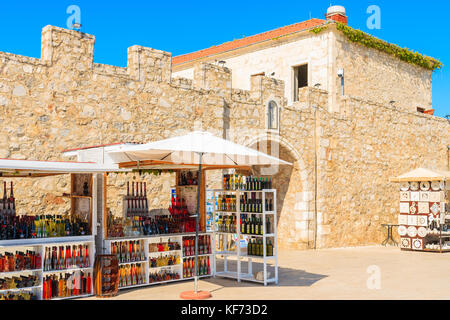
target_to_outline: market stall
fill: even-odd
[[[446,171],[432,170],[420,168],[395,178],[391,178],[391,182],[395,182],[400,183],[400,204],[398,222],[399,225],[398,232],[401,238],[400,244],[401,250],[409,250],[429,252],[450,252],[450,213],[449,209],[450,193],[450,172]]]
[[[92,295],[92,270],[95,254],[95,232],[94,223],[97,213],[97,203],[96,192],[97,184],[96,173],[102,173],[112,170],[122,171],[116,168],[109,169],[94,163],[38,161],[11,160],[1,159],[0,164],[0,176],[3,180],[3,197],[0,201],[0,300],[50,300],[67,299]],[[23,211],[19,204],[25,199],[16,199],[14,192],[15,181],[22,179],[41,179],[47,177],[64,175],[69,177],[70,193],[61,193],[57,198],[69,204],[69,208],[64,214],[52,212],[27,212],[19,215],[17,211]]]
[[[147,170],[172,170],[176,172],[175,178],[176,196],[171,199],[171,205],[164,214],[149,213],[145,181],[137,181],[136,192],[133,181],[123,201],[123,213],[119,223],[110,217],[109,222],[105,212],[104,220],[108,230],[105,231],[104,252],[117,254],[120,262],[121,272],[119,276],[121,288],[128,288],[172,281],[191,279],[208,276],[228,276],[224,274],[216,274],[216,235],[219,239],[221,235],[215,232],[206,232],[205,209],[205,170],[251,170],[251,165],[270,165],[291,164],[260,152],[233,143],[204,132],[195,132],[184,136],[141,145],[131,144],[123,144],[77,150],[65,154],[71,156],[75,155],[81,160],[98,161],[103,164],[113,164],[124,169],[130,169],[141,173]],[[261,249],[248,255],[248,259],[257,258],[260,254],[264,260],[269,248],[276,253],[276,234],[271,231],[272,240],[269,245],[265,237],[270,235],[264,231],[263,235],[255,234],[250,237],[261,237]],[[262,214],[264,218],[260,224],[265,231],[265,214],[272,214],[272,226],[276,226],[276,209],[259,211],[247,212],[248,216]],[[262,202],[267,192],[272,192],[271,199],[275,197],[275,190],[241,190],[242,195],[247,191],[251,200],[257,193],[262,195]],[[234,220],[240,225],[242,211],[234,211]],[[241,275],[237,273],[237,281],[250,279],[250,274]],[[262,279],[261,283],[268,284],[267,279]],[[240,231],[233,233],[240,238]],[[239,263],[243,255],[237,255]],[[276,255],[271,254],[272,259],[276,259]]]

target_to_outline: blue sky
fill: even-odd
[[[127,48],[136,44],[171,52],[176,55],[190,52],[225,42],[305,20],[311,18],[323,18],[329,4],[346,6],[350,26],[370,33],[380,38],[437,58],[445,64],[444,69],[433,72],[433,103],[437,115],[444,116],[450,113],[450,41],[447,30],[447,17],[450,10],[450,0],[430,0],[426,2],[413,0],[379,1],[354,0],[276,1],[259,0],[197,1],[152,1],[122,0],[98,1],[88,0],[24,1],[3,1],[0,13],[0,51],[40,58],[40,34],[43,27],[49,24],[66,28],[66,21],[69,16],[66,12],[68,5],[78,5],[81,10],[82,31],[96,36],[95,62],[121,66],[126,66]],[[381,10],[381,30],[368,30],[366,23],[369,16],[366,12],[369,5],[378,5]]]

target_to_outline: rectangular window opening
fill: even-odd
[[[300,88],[303,88],[308,86],[308,64],[307,64],[295,67],[294,68],[294,101],[298,101],[299,99],[298,92]]]

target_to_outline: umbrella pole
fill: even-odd
[[[199,293],[198,292],[198,248],[199,226],[200,204],[201,181],[202,177],[202,159],[203,153],[200,153],[199,167],[198,176],[198,183],[197,202],[196,223],[196,227],[195,248],[195,275],[194,279],[195,287],[195,294]]]
[[[198,185],[197,201],[196,224],[195,249],[195,260],[194,291],[181,292],[180,298],[185,299],[194,300],[207,299],[211,297],[210,293],[206,291],[198,291],[198,247],[199,227],[200,205],[200,196],[202,180],[202,161],[203,153],[199,153],[200,158],[199,162]]]

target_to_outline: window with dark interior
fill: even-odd
[[[268,129],[278,129],[278,108],[277,104],[274,101],[270,101],[268,107]]]
[[[298,101],[299,99],[298,95],[298,91],[300,88],[307,87],[308,85],[308,64],[307,64],[295,67],[294,68],[294,101]]]

